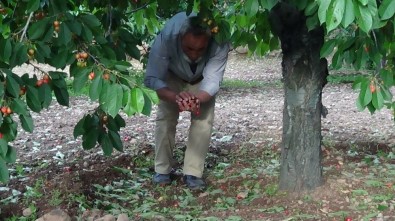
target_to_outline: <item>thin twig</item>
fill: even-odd
[[[34,70],[37,70],[44,74],[48,74],[49,73],[45,71],[40,67],[34,64],[30,61],[29,60],[29,65],[33,66]]]
[[[30,22],[33,15],[33,12],[31,12],[27,21],[24,28],[23,27],[23,32],[21,36],[20,42],[22,42],[25,37],[26,37],[26,33]]]
[[[145,3],[144,5],[140,6],[140,7],[133,10],[127,13],[128,15],[136,12],[147,7],[150,3]]]
[[[107,32],[105,33],[105,37],[107,37],[111,34],[112,24],[112,7],[109,3],[108,10],[109,11],[108,14],[109,26]]]

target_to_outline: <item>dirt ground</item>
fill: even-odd
[[[18,157],[16,165],[22,165],[27,175],[23,178],[17,178],[17,170],[16,166],[11,166],[14,177],[6,187],[18,190],[23,192],[27,185],[33,186],[36,178],[43,177],[46,192],[50,192],[55,189],[64,192],[79,192],[94,199],[90,186],[93,183],[104,184],[112,180],[123,178],[123,175],[112,172],[110,166],[132,168],[135,163],[133,156],[148,154],[152,154],[155,108],[151,117],[139,116],[131,118],[126,118],[126,127],[121,130],[121,135],[124,141],[125,153],[115,153],[109,158],[104,157],[98,148],[90,151],[84,151],[81,146],[81,140],[73,137],[73,129],[77,122],[87,111],[95,108],[97,104],[90,102],[86,97],[72,97],[69,107],[63,107],[55,103],[39,114],[33,114],[35,129],[33,133],[28,133],[20,130],[18,138],[11,144],[17,148]],[[210,152],[218,151],[227,154],[235,148],[246,143],[254,144],[256,148],[261,144],[270,144],[276,149],[280,146],[282,130],[283,90],[281,86],[281,57],[276,55],[261,59],[247,58],[243,55],[232,53],[226,70],[225,79],[261,81],[269,84],[265,87],[246,89],[222,89],[218,95],[216,106],[214,132]],[[323,103],[329,113],[326,118],[322,118],[322,132],[324,145],[342,149],[362,144],[374,150],[390,151],[395,145],[395,134],[393,116],[389,110],[383,110],[373,115],[366,110],[360,113],[356,108],[355,101],[358,93],[352,89],[350,84],[328,84],[325,88],[323,94]],[[184,146],[189,123],[187,114],[182,113],[178,126],[177,145]],[[1,216],[8,217],[21,214],[26,205],[21,203],[1,206]],[[244,214],[245,220],[253,219],[259,219],[259,215],[251,213],[251,209],[263,204],[272,204],[276,202],[258,201],[251,207],[240,207],[237,214]],[[334,198],[329,187],[339,183],[327,176],[325,186],[317,191],[316,197]],[[53,208],[44,202],[37,202],[39,214],[43,214]],[[78,209],[73,205],[59,205],[74,216]],[[0,191],[0,199],[8,197],[10,191]],[[223,218],[226,214],[218,213],[212,214]],[[289,210],[299,204],[289,206]],[[23,72],[32,70],[18,70]],[[222,142],[227,138],[229,142]],[[330,160],[323,163],[330,164]],[[217,164],[218,160],[211,163]]]

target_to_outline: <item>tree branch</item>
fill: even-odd
[[[20,42],[22,42],[25,37],[26,37],[26,33],[30,22],[33,15],[33,12],[31,12],[25,25],[23,29],[23,32],[21,36]]]
[[[145,3],[145,4],[127,13],[127,15],[129,15],[138,11],[147,7],[150,3]]]
[[[107,37],[111,34],[112,24],[112,7],[109,3],[108,8],[108,12],[109,10],[108,15],[108,17],[107,15],[109,22],[109,24],[107,32],[105,33],[105,37]]]

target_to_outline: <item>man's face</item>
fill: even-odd
[[[198,62],[200,59],[204,54],[207,48],[209,41],[209,37],[208,37],[204,35],[198,35],[196,36],[190,33],[188,33],[183,36],[181,41],[182,49],[185,54],[189,59],[190,61],[194,62]]]

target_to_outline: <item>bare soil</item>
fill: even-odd
[[[121,135],[124,141],[124,153],[115,152],[111,157],[104,157],[99,148],[89,151],[82,150],[80,138],[74,139],[73,128],[82,116],[97,105],[84,96],[71,98],[70,107],[63,107],[55,103],[39,114],[33,114],[35,129],[32,134],[19,130],[18,139],[11,144],[17,148],[18,158],[16,165],[22,165],[25,169],[25,176],[19,178],[15,165],[10,165],[13,177],[9,184],[0,186],[10,188],[10,191],[0,191],[0,200],[9,196],[12,188],[21,192],[26,192],[26,186],[34,186],[38,179],[43,179],[43,197],[35,202],[39,216],[55,208],[47,203],[55,189],[60,191],[64,197],[69,193],[85,195],[92,203],[97,197],[93,191],[92,184],[105,185],[117,180],[127,179],[127,175],[114,172],[113,167],[133,169],[141,159],[152,158],[155,107],[151,117],[141,116],[126,118],[126,127],[121,130]],[[244,184],[245,180],[241,178],[222,183],[209,174],[220,162],[226,162],[234,156],[238,156],[244,150],[240,164],[227,169],[227,173],[238,172],[239,169],[248,167],[256,157],[265,157],[265,152],[268,148],[277,154],[281,143],[282,126],[283,90],[281,84],[281,57],[276,55],[260,59],[248,58],[244,55],[231,53],[224,79],[255,81],[261,81],[268,85],[259,88],[239,89],[223,88],[217,96],[214,130],[210,151],[215,157],[209,157],[207,164],[207,181],[211,186],[220,188],[228,194],[234,196]],[[358,157],[344,157],[349,148],[363,147],[365,153],[376,154],[380,151],[387,153],[392,152],[395,145],[394,121],[392,113],[386,109],[372,115],[366,110],[360,113],[356,108],[355,101],[358,93],[352,89],[350,84],[328,84],[323,91],[323,103],[329,113],[322,121],[322,128],[324,157],[323,166],[333,166],[338,169],[325,173],[326,183],[311,194],[312,198],[327,202],[323,205],[300,203],[300,197],[291,195],[259,198],[247,205],[240,204],[233,210],[203,213],[208,216],[225,217],[236,214],[246,220],[282,220],[298,211],[305,213],[321,214],[325,205],[332,211],[346,210],[345,193],[337,191],[343,187],[347,187],[348,182],[343,182],[341,173],[348,163],[361,161]],[[189,115],[183,112],[179,121],[177,137],[177,148],[182,149],[185,145],[189,122]],[[22,210],[28,206],[23,201],[16,204],[0,205],[0,219],[22,214]],[[259,173],[258,177],[246,177],[264,186],[277,181],[275,177]],[[77,204],[63,203],[57,207],[65,209],[71,216],[78,216],[80,211]],[[281,204],[286,209],[278,213],[270,213],[258,209]],[[19,69],[18,71],[31,73],[32,69]],[[182,193],[182,190],[176,188],[171,194]],[[206,205],[201,209],[209,211],[211,205]],[[150,183],[145,183],[147,188],[153,188]],[[340,220],[330,218],[319,220]],[[357,181],[353,187],[358,188]],[[357,217],[361,214],[351,213]],[[151,164],[149,171],[153,173]]]

